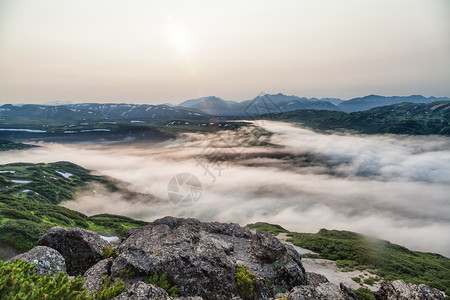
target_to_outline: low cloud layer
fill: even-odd
[[[264,122],[264,128],[275,133],[270,139],[271,145],[261,146],[264,136],[259,137],[259,143],[252,142],[249,132],[232,133],[228,132],[212,136],[190,134],[179,140],[153,145],[144,144],[121,146],[44,144],[39,148],[24,151],[5,153],[0,156],[1,163],[16,162],[47,162],[67,160],[125,182],[129,191],[154,195],[160,201],[145,201],[145,197],[132,201],[121,194],[110,194],[99,186],[82,192],[75,201],[65,202],[64,206],[83,212],[89,215],[103,213],[122,214],[141,219],[150,220],[168,215],[199,218],[206,221],[238,222],[243,225],[251,222],[262,221],[280,224],[290,230],[304,232],[315,232],[321,228],[351,230],[389,240],[416,250],[437,252],[450,257],[450,138],[432,136],[428,137],[377,135],[324,135],[284,123]],[[193,173],[200,179],[203,189],[201,198],[195,205],[188,207],[177,207],[168,200],[167,186],[172,176],[185,172]]]

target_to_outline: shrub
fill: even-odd
[[[125,285],[124,285],[122,280],[118,279],[117,278],[114,285],[113,285],[106,275],[102,277],[102,281],[103,281],[101,289],[92,295],[95,299],[100,300],[105,300],[114,298],[126,289]]]
[[[375,283],[375,278],[371,277],[364,279],[363,283],[371,286]]]
[[[84,288],[84,282],[80,275],[70,282],[67,274],[61,273],[53,277],[49,275],[45,276],[40,276],[36,274],[31,275],[34,266],[22,260],[18,260],[13,263],[5,262],[0,261],[0,299],[28,299],[32,300],[49,299],[88,300],[104,300],[111,299],[118,295],[125,290],[125,286],[121,280],[116,280],[114,284],[105,276],[100,290],[91,294]]]
[[[116,258],[117,256],[117,248],[111,248],[107,246],[104,246],[103,253],[102,255],[103,259],[112,258]]]
[[[372,291],[366,288],[360,288],[358,289],[353,291],[360,300],[375,300],[375,297]]]
[[[40,276],[36,274],[30,276],[30,272],[34,269],[34,266],[24,261],[18,260],[12,264],[7,262],[0,262],[0,298],[3,299],[91,299],[87,292],[83,287],[83,281],[80,275],[75,280],[69,281],[68,275],[61,273],[52,278],[48,275],[46,276]]]
[[[135,275],[134,271],[130,268],[125,268],[120,270],[120,277],[128,279],[130,279],[135,276]]]
[[[236,270],[235,277],[236,282],[239,293],[241,297],[245,300],[254,298],[255,294],[254,295],[255,281],[256,276],[255,274],[250,272],[249,266],[245,266],[239,265]]]
[[[179,290],[177,286],[175,285],[170,285],[170,284],[166,278],[167,276],[167,272],[163,273],[160,277],[155,271],[154,274],[148,278],[147,283],[151,284],[159,287],[163,289],[172,297],[176,297],[180,296],[178,294]]]

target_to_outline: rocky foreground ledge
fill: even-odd
[[[166,217],[144,227],[130,229],[127,236],[115,246],[111,244],[97,233],[79,228],[70,228],[54,227],[38,241],[38,246],[27,252],[15,257],[11,261],[22,259],[37,266],[35,270],[39,275],[65,273],[72,276],[83,275],[85,288],[91,291],[100,290],[104,275],[111,279],[122,278],[129,287],[114,299],[288,299],[339,299],[354,300],[359,299],[352,291],[342,284],[338,286],[331,283],[322,275],[305,272],[300,257],[293,247],[282,243],[270,234],[261,232],[253,234],[248,229],[237,224],[211,223],[203,223],[195,219],[187,219]],[[395,281],[384,284],[375,295],[377,299],[444,299],[444,295],[439,291],[424,285],[407,284],[401,281]],[[178,287],[180,297],[172,298],[164,289],[144,282],[154,273],[159,274],[166,273],[168,282]],[[252,287],[250,291],[237,284],[236,274],[240,267],[253,274],[250,283]],[[117,255],[104,259],[105,248],[117,248]]]

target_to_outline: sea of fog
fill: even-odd
[[[0,163],[70,161],[92,170],[121,180],[130,191],[155,195],[156,201],[128,199],[121,194],[107,192],[103,187],[93,186],[79,194],[76,200],[63,203],[66,207],[91,215],[102,213],[119,214],[150,221],[167,215],[198,218],[205,221],[237,222],[243,225],[259,221],[279,224],[292,231],[315,232],[321,228],[350,230],[377,237],[417,250],[435,252],[450,256],[450,138],[434,136],[352,135],[322,134],[288,124],[264,121],[261,126],[274,133],[270,138],[247,130],[223,132],[215,135],[187,134],[179,139],[159,144],[91,145],[43,144],[39,147],[24,151],[13,151],[0,154]],[[180,208],[168,200],[168,183],[178,173],[192,173],[201,181],[202,195],[195,205]]]

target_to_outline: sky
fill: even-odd
[[[390,95],[422,94],[426,96],[450,96],[450,2],[446,0],[301,0],[270,1],[266,0],[242,1],[189,1],[49,0],[0,0],[0,103],[43,103],[53,101],[89,102],[178,103],[184,100],[213,95],[229,100],[245,100],[253,98],[262,92],[291,94],[308,97],[339,97],[345,99],[371,94]]]

